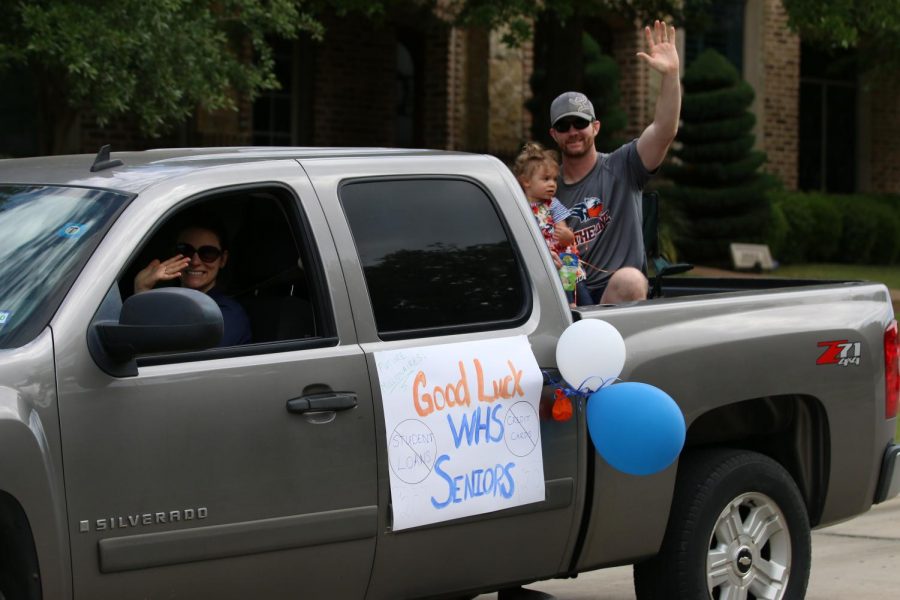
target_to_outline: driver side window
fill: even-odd
[[[146,241],[118,282],[123,298],[153,288],[177,286],[195,289],[211,296],[222,311],[225,330],[220,348],[188,353],[198,359],[213,356],[266,352],[294,348],[298,344],[327,345],[334,337],[334,326],[314,249],[291,194],[282,187],[221,192],[190,203],[167,217]],[[143,364],[166,362],[166,357],[156,356],[139,360]]]

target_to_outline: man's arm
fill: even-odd
[[[652,32],[649,26],[644,29],[649,53],[640,52],[636,54],[652,68],[662,74],[662,79],[659,96],[657,100],[653,122],[644,130],[637,142],[637,151],[645,168],[652,171],[660,166],[677,132],[681,105],[681,94],[679,64],[679,59],[675,45],[675,29],[655,20]]]

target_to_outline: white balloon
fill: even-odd
[[[558,341],[556,351],[557,366],[562,376],[570,387],[584,391],[594,391],[614,380],[620,375],[625,363],[626,351],[624,340],[616,328],[607,322],[595,319],[585,319],[575,322],[565,329]]]

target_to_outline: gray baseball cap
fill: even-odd
[[[556,123],[559,119],[570,116],[574,116],[583,118],[592,121],[596,120],[594,108],[588,97],[579,92],[570,91],[560,95],[552,102],[550,110],[550,120],[551,126]]]

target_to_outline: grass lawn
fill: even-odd
[[[891,289],[900,289],[900,266],[872,265],[824,264],[817,264],[783,265],[770,274],[774,276],[783,277],[814,279],[852,280],[866,280],[884,283]]]

